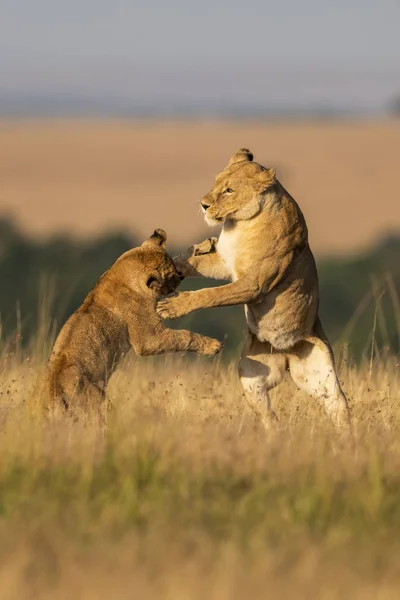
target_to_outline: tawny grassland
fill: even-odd
[[[333,429],[316,402],[306,398],[288,379],[272,393],[280,424],[273,430],[267,430],[243,399],[233,364],[174,356],[140,360],[130,357],[113,376],[109,391],[115,410],[105,431],[83,414],[75,421],[60,415],[49,418],[43,417],[35,385],[42,361],[48,351],[39,338],[29,352],[22,353],[18,336],[3,346],[0,381],[0,586],[2,599],[99,599],[120,598],[227,599],[262,598],[317,599],[348,598],[357,599],[398,598],[400,579],[398,560],[400,525],[400,385],[397,361],[390,357],[368,360],[357,369],[350,364],[343,348],[338,351],[338,367],[352,407],[353,434]]]
[[[103,121],[71,119],[61,120],[4,121],[0,119],[0,212],[14,215],[27,233],[47,235],[62,231],[89,237],[108,229],[127,230],[144,240],[156,226],[167,230],[169,247],[186,246],[205,238],[210,232],[199,213],[199,201],[212,186],[215,175],[224,168],[233,152],[240,147],[249,147],[262,164],[277,167],[278,178],[299,203],[308,223],[311,246],[316,255],[356,252],[374,243],[376,238],[400,228],[400,214],[398,210],[398,150],[400,143],[400,119],[338,121],[225,121],[221,122],[193,121],[168,122],[158,121],[113,120]]]

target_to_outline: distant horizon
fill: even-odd
[[[371,117],[393,113],[394,103],[400,98],[400,94],[389,97],[386,103],[376,106],[366,106],[337,101],[327,102],[319,101],[303,103],[294,101],[270,102],[262,98],[253,101],[210,98],[197,100],[177,97],[166,100],[154,97],[146,101],[133,96],[120,97],[104,94],[85,94],[77,92],[57,93],[42,92],[12,93],[5,93],[0,90],[0,118],[72,118],[76,117],[99,118],[128,118],[161,119],[165,118],[190,119],[207,118],[228,119],[287,118],[325,118],[330,119],[352,117]]]
[[[390,104],[400,96],[400,65],[371,66],[367,69],[356,65],[300,67],[291,66],[281,67],[258,64],[231,66],[217,65],[138,65],[125,60],[83,61],[78,69],[54,64],[35,64],[30,68],[20,66],[14,68],[0,57],[0,116],[45,116],[158,117],[167,116],[196,117],[207,116],[224,117],[318,115],[333,116],[337,115],[378,114],[390,110]]]
[[[113,119],[123,118],[130,119],[160,119],[171,118],[179,120],[194,119],[227,119],[252,120],[260,118],[283,119],[300,119],[304,118],[331,119],[357,117],[372,117],[387,114],[390,110],[390,105],[381,109],[361,109],[329,105],[292,106],[232,105],[228,104],[214,105],[171,104],[160,106],[149,106],[138,104],[121,103],[112,100],[74,96],[25,96],[5,97],[0,96],[0,118],[90,118]]]

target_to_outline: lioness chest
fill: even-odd
[[[236,266],[237,256],[239,249],[240,233],[238,229],[234,227],[225,228],[224,226],[219,238],[217,248],[218,252],[228,269],[234,282],[237,278]]]

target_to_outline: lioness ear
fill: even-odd
[[[273,184],[276,178],[276,169],[274,168],[265,168],[258,173],[258,178],[261,183],[266,187],[264,188],[268,187]]]
[[[149,244],[159,246],[165,248],[167,237],[167,235],[165,231],[161,229],[156,229],[150,238],[143,243],[142,245]]]
[[[249,161],[249,162],[253,161],[253,154],[250,150],[245,148],[241,148],[234,154],[233,155],[230,160],[228,166],[230,166],[236,163],[243,161]]]

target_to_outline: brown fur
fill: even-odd
[[[47,390],[51,400],[67,408],[78,398],[86,401],[87,406],[96,405],[105,398],[105,390],[109,379],[122,357],[132,348],[137,355],[145,356],[171,352],[189,351],[212,357],[221,350],[221,342],[186,330],[175,331],[167,329],[155,311],[157,300],[162,296],[175,291],[181,280],[171,259],[165,250],[166,233],[162,230],[156,230],[152,236],[140,246],[125,253],[105,272],[79,308],[64,325],[57,339],[46,367]]]
[[[331,347],[322,329],[318,316],[319,294],[318,278],[314,259],[308,243],[308,232],[304,217],[298,205],[278,181],[274,169],[268,169],[253,161],[253,154],[248,149],[242,149],[233,155],[227,167],[216,177],[213,189],[203,197],[201,205],[207,222],[212,225],[220,223],[224,226],[218,241],[212,238],[192,248],[185,254],[175,259],[178,269],[186,276],[203,276],[218,279],[229,279],[233,282],[220,287],[180,293],[177,297],[160,300],[157,311],[164,318],[176,318],[201,308],[244,304],[249,332],[248,339],[239,367],[242,384],[248,397],[253,401],[266,400],[267,408],[271,412],[268,390],[279,383],[288,368],[297,385],[312,395],[323,400],[328,411],[341,419],[347,419],[347,404],[336,375]]]

